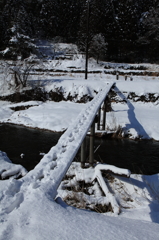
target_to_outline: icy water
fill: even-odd
[[[100,146],[95,154],[95,160],[100,161],[120,167],[130,169],[133,173],[152,174],[159,173],[159,142],[149,141],[136,141],[130,140],[96,139],[95,142],[95,149]],[[0,125],[0,150],[6,152],[11,161],[14,163],[23,165],[27,170],[32,170],[42,157],[41,153],[47,153],[53,145],[54,146],[57,142],[61,135],[60,133],[55,133],[48,131],[44,131],[32,129],[11,125],[6,125],[2,124],[4,125]],[[89,145],[89,138],[87,138],[87,145]],[[24,154],[23,158],[19,155]]]

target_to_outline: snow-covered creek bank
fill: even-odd
[[[159,142],[143,140],[141,141],[137,141],[125,139],[104,139],[95,138],[95,149],[98,148],[95,152],[95,160],[100,162],[101,161],[108,164],[114,165],[118,167],[130,169],[132,173],[154,174],[159,172]],[[1,151],[6,152],[11,161],[16,164],[20,164],[28,170],[32,170],[40,160],[44,154],[48,152],[52,146],[56,144],[61,135],[60,133],[54,133],[49,131],[45,131],[34,129],[29,129],[24,127],[11,125],[7,124],[1,124],[0,127]],[[89,136],[87,139],[87,155],[89,158]],[[80,152],[77,156],[76,160],[80,160]]]

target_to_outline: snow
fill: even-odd
[[[66,101],[56,102],[48,101],[43,103],[36,101],[32,103],[29,102],[12,104],[0,101],[0,122],[19,124],[30,127],[34,127],[44,129],[48,129],[52,131],[64,131],[75,118],[78,114],[86,105],[84,104],[76,102],[86,95],[92,98],[96,96],[96,92],[98,92],[108,83],[112,83],[114,78],[108,75],[102,77],[97,79],[97,75],[89,76],[88,81],[76,78],[65,79],[65,77],[53,78],[49,80],[45,80],[42,86],[48,93],[53,89],[60,89],[66,99],[68,95],[74,97],[74,102]],[[137,102],[127,101],[127,103],[112,103],[113,112],[107,113],[107,119],[106,123],[108,128],[115,128],[120,125],[124,130],[127,133],[131,134],[131,139],[140,138],[151,138],[159,141],[159,130],[158,126],[159,112],[159,106],[158,101],[145,103],[143,102]],[[120,80],[116,81],[117,89],[121,91],[121,99],[127,97],[130,91],[134,91],[139,96],[146,92],[154,93],[158,96],[157,90],[159,87],[159,81],[155,80],[143,80],[145,79],[138,80],[136,77],[133,82]],[[11,110],[11,107],[21,106],[19,105],[35,105],[25,110],[15,111]]]
[[[0,173],[0,177],[3,179],[7,179],[5,178],[11,177],[15,178],[21,176],[25,176],[27,173],[26,169],[23,166],[14,164],[12,163],[11,162],[7,156],[6,153],[2,152],[0,152],[0,166],[1,164]]]
[[[33,101],[22,103],[12,103],[5,101],[0,101],[0,122],[18,124],[30,127],[46,129],[53,131],[62,131],[67,130],[61,138],[56,146],[50,149],[48,153],[44,155],[41,161],[33,170],[28,173],[23,167],[12,164],[5,153],[0,152],[0,173],[2,178],[9,177],[9,179],[0,181],[0,240],[10,240],[15,239],[19,240],[26,239],[32,240],[57,239],[107,239],[113,240],[134,239],[157,240],[159,227],[159,174],[148,176],[131,174],[127,169],[119,169],[114,166],[97,164],[96,168],[84,169],[84,178],[86,182],[90,182],[96,177],[101,187],[107,196],[104,201],[113,203],[114,214],[100,214],[86,210],[82,210],[69,206],[61,200],[63,194],[67,194],[61,189],[64,184],[59,186],[57,199],[57,188],[69,166],[79,145],[83,139],[82,132],[88,132],[87,122],[92,118],[91,111],[94,117],[96,113],[91,110],[99,103],[100,99],[96,96],[98,91],[101,98],[103,98],[102,90],[108,90],[112,83],[116,81],[116,86],[120,93],[120,97],[126,97],[130,92],[134,92],[141,96],[142,94],[153,93],[158,96],[159,81],[158,77],[138,76],[133,76],[133,81],[129,80],[125,81],[123,76],[119,76],[119,80],[114,80],[116,76],[104,74],[104,68],[91,59],[89,63],[89,69],[102,71],[98,74],[88,74],[88,81],[84,80],[82,74],[67,73],[57,76],[56,74],[34,75],[30,75],[30,82],[35,83],[41,80],[42,88],[49,92],[53,89],[60,88],[66,98],[70,94],[76,97],[73,102],[67,101],[55,102],[49,101],[43,102],[37,101]],[[120,125],[127,133],[131,134],[131,138],[138,137],[159,140],[158,119],[159,115],[158,102],[152,103],[134,102],[129,100],[125,103],[120,102],[112,104],[113,113],[107,113],[106,122],[108,128],[115,128]],[[62,62],[55,60],[45,64],[48,69],[55,67],[65,70],[72,66],[77,69],[84,69],[84,60],[81,55],[71,60]],[[115,193],[110,191],[101,174],[102,168],[115,172],[117,174],[124,174],[130,178],[116,177],[114,181],[110,187],[115,186]],[[14,90],[9,87],[9,76],[7,82],[0,81],[0,95],[4,95]],[[76,102],[85,95],[90,95],[94,100],[85,104]],[[76,179],[74,179],[74,184],[83,177],[82,171],[76,164]],[[102,201],[99,189],[95,184],[96,201]],[[12,110],[15,106],[30,106],[28,109],[16,111]],[[20,179],[13,179],[13,173],[16,178],[20,173],[23,177]],[[119,203],[123,206],[120,215],[118,209]],[[124,201],[125,197],[133,199],[133,201]],[[157,69],[157,66],[148,66],[153,69]],[[72,171],[70,167],[68,173]]]
[[[123,239],[158,239],[158,224],[153,224],[148,222],[126,219],[108,217],[86,211],[78,210],[67,206],[63,204],[58,204],[51,199],[46,198],[46,196],[41,194],[39,191],[32,191],[34,192],[30,195],[28,191],[27,198],[23,203],[23,204],[9,215],[6,224],[5,218],[1,228],[1,239],[19,239],[17,240],[26,239],[34,240],[45,239],[103,239],[107,238],[108,240]],[[38,204],[36,203],[38,198]],[[40,213],[44,212],[44,214]]]
[[[127,103],[112,104],[113,112],[114,113],[108,113],[108,121],[107,123],[109,127],[114,120],[117,127],[119,125],[126,129],[129,134],[131,134],[131,138],[134,139],[138,137],[148,139],[153,138],[151,139],[159,140],[158,122],[159,116],[159,105],[149,102],[150,103],[138,102],[132,102],[128,100],[127,99]]]
[[[1,51],[0,52],[3,56],[4,55],[11,50],[7,47],[5,50]]]
[[[124,92],[134,92],[140,96],[143,94],[148,93],[154,93],[156,92],[155,88],[157,87],[157,88],[159,87],[159,83],[158,78],[154,78],[154,79],[150,77],[149,79],[149,77],[133,76],[133,81],[124,81],[123,82],[124,78],[120,77],[119,81],[117,83],[118,89],[119,89]]]
[[[158,175],[149,176],[145,176],[144,182],[141,175],[131,175],[130,179],[121,178],[123,182],[127,180],[125,185],[128,190],[128,192],[135,201],[136,208],[128,211],[127,210],[117,217],[113,217],[102,214],[91,212],[87,210],[79,210],[66,204],[58,197],[55,201],[36,186],[31,184],[24,191],[19,192],[22,186],[19,181],[13,179],[9,180],[5,180],[5,184],[1,185],[1,198],[2,200],[4,195],[8,197],[8,202],[10,198],[15,201],[8,209],[2,201],[1,218],[0,239],[10,240],[11,239],[28,239],[32,240],[37,239],[86,239],[105,239],[105,236],[108,240],[125,239],[144,239],[146,240],[151,239],[158,240],[158,224],[150,222],[151,221],[158,222],[157,204],[153,203],[151,197],[146,194],[146,182],[152,187],[154,183],[156,186],[156,190],[158,190],[157,180],[159,177]],[[143,188],[145,196],[140,199],[142,195],[140,194]],[[151,208],[146,207],[150,201],[152,202]],[[92,171],[92,169],[86,169],[87,171]],[[89,177],[93,174],[89,173]]]
[[[88,168],[84,169],[80,168],[80,163],[73,162],[66,175],[67,176],[66,180],[63,180],[58,190],[58,194],[63,200],[68,199],[66,202],[71,204],[69,199],[71,195],[76,197],[77,200],[79,195],[79,203],[74,201],[73,207],[82,203],[80,207],[83,208],[85,200],[87,205],[87,209],[89,205],[89,209],[93,209],[92,205],[100,204],[102,205],[104,204],[109,205],[109,200],[113,206],[112,200],[116,199],[115,206],[114,205],[117,215],[119,210],[121,210],[119,217],[134,219],[146,220],[146,221],[159,223],[159,207],[158,203],[159,185],[159,174],[149,176],[136,174],[130,174],[130,172],[125,169],[117,169],[115,166],[98,164],[93,168]],[[108,173],[110,169],[114,171],[113,177],[111,176],[110,180],[105,178],[105,182],[103,178],[98,170],[104,170]],[[78,184],[80,181],[91,184],[88,189],[90,195],[83,193],[83,192]],[[103,215],[108,216],[115,216],[115,210],[114,213],[110,212],[104,212]],[[100,180],[99,182],[101,189],[99,187],[96,183],[92,184],[96,177]],[[119,172],[122,176],[125,171],[127,172],[129,177],[127,178],[119,176]],[[102,195],[101,188],[106,194],[106,197]],[[72,192],[67,190],[68,187],[72,189]],[[74,193],[73,189],[77,189]]]
[[[130,171],[126,169],[118,168],[114,166],[106,164],[98,164],[95,169],[95,173],[97,176],[96,172],[97,170],[97,172],[103,170],[108,170],[114,173],[115,174],[121,175],[119,174],[124,175],[128,177],[132,174],[131,173]]]

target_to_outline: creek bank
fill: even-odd
[[[32,100],[44,102],[48,100],[53,102],[68,101],[80,103],[87,103],[93,98],[88,95],[82,95],[81,93],[80,99],[76,94],[69,92],[67,95],[62,86],[61,87],[53,89],[52,88],[50,92],[44,91],[44,88],[40,87],[28,90],[28,89],[21,92],[17,92],[13,94],[6,96],[1,97],[1,100],[8,100],[15,103],[19,102],[19,103],[9,107],[14,111],[24,111],[35,106],[39,106],[38,103],[28,103],[26,102]],[[112,106],[114,108],[118,103],[127,104],[129,99],[133,102],[144,102],[145,104],[150,102],[155,105],[159,104],[159,94],[155,93],[149,93],[138,95],[134,92],[123,92],[123,98],[118,90],[119,89],[114,89],[109,93],[108,98],[106,112],[113,112]],[[142,135],[140,136],[136,135],[136,137],[132,135],[130,131],[123,126],[123,124],[117,123],[114,115],[114,119],[112,116],[112,123],[110,122],[107,127],[107,130],[103,131],[96,131],[96,137],[110,139],[125,139],[142,140]],[[14,115],[22,118],[27,116],[27,110],[25,115],[25,111],[19,115]],[[8,118],[7,122],[13,124],[17,124]],[[24,121],[19,122],[19,126],[25,126],[25,123],[23,124]],[[35,129],[42,129],[37,127],[27,126],[27,127]],[[62,131],[52,131],[55,132],[64,132],[67,127],[64,127]],[[43,127],[43,131],[48,129]],[[148,140],[154,140],[152,137]],[[93,91],[97,94],[97,92]]]
[[[19,91],[16,92],[10,95],[4,96],[0,96],[0,100],[10,101],[15,103],[31,101],[42,101],[44,102],[48,100],[56,102],[65,101],[71,101],[79,103],[86,103],[92,100],[93,98],[94,97],[87,95],[89,94],[85,94],[78,99],[77,100],[78,94],[71,94],[71,92],[68,93],[67,98],[65,95],[62,87],[57,88],[48,92],[46,91],[41,87],[37,87],[37,88],[27,90]],[[124,96],[125,94],[125,99],[120,98],[117,91],[111,90],[108,97],[108,104],[109,106],[107,111],[110,111],[110,106],[111,102],[116,102],[116,103],[120,102],[124,102],[128,99],[132,100],[134,102],[146,102],[144,103],[152,102],[157,104],[155,105],[159,104],[159,94],[157,93],[150,93],[140,94],[140,95],[134,92],[123,92]],[[97,95],[98,92],[94,90],[94,91]]]
[[[155,105],[159,104],[159,94],[157,93],[152,93],[138,94],[134,92],[127,92],[123,92],[124,98],[122,98],[119,96],[121,92],[117,91],[113,89],[112,89],[109,94],[110,103],[111,102],[119,103],[117,102],[123,103],[121,102],[126,103],[127,101],[127,99],[132,101],[135,102],[144,102],[146,103],[151,102],[157,104]]]
[[[92,100],[94,98],[86,94],[77,99],[78,95],[77,94],[71,95],[71,93],[69,93],[67,97],[65,97],[63,92],[62,88],[57,88],[48,92],[47,92],[42,88],[38,88],[28,90],[24,90],[21,92],[16,92],[10,95],[4,96],[0,96],[0,100],[8,101],[16,103],[22,102],[33,101],[42,101],[44,102],[48,100],[56,102],[65,101],[71,101],[79,103],[86,103]]]

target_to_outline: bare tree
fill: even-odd
[[[28,61],[22,61],[24,62],[19,61],[13,62],[15,61],[11,62],[7,61],[2,61],[4,62],[0,64],[3,70],[4,78],[4,80],[8,86],[11,86],[8,88],[15,88],[17,89],[21,87],[23,88],[27,86],[27,83],[30,72],[34,65],[33,63],[29,63]]]
[[[24,63],[22,66],[18,64],[15,65],[17,66],[10,67],[10,70],[13,72],[14,76],[15,84],[17,88],[20,84],[22,87],[26,87],[27,86],[27,82],[29,74],[33,66],[33,64]]]

